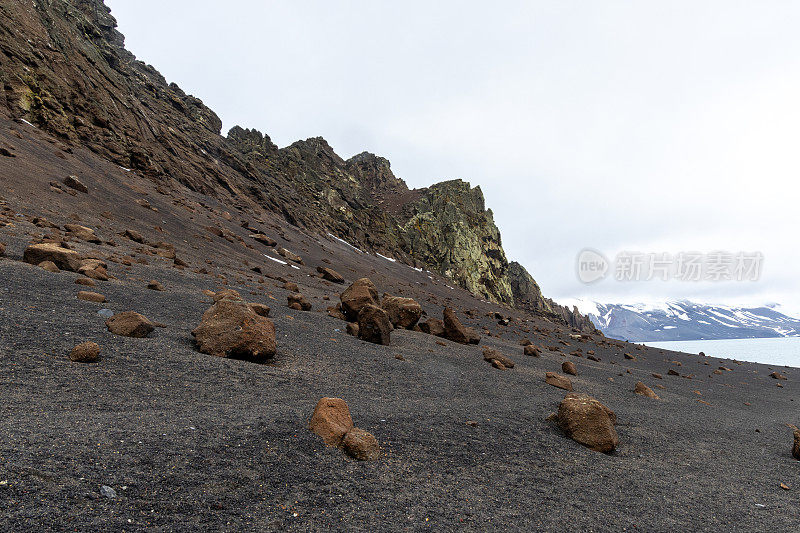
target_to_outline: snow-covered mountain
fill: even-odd
[[[589,317],[592,321],[606,336],[618,339],[641,342],[648,341],[662,341],[800,336],[800,319],[788,316],[779,311],[780,306],[773,304],[756,307],[739,307],[703,304],[686,301],[675,301],[653,304],[604,304],[583,300],[560,302],[577,306],[581,313]]]

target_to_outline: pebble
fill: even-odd
[[[105,497],[106,498],[113,499],[117,497],[117,494],[115,490],[108,486],[104,485],[102,486],[101,487],[100,492],[101,496]]]
[[[107,309],[102,309],[97,312],[97,314],[105,318],[109,318],[113,316],[114,314],[113,310]]]

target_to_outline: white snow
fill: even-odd
[[[338,241],[355,250],[360,253],[363,253],[363,251],[344,240],[330,233],[327,235]]]
[[[34,128],[37,128],[32,123],[24,119],[21,119],[22,122]]]
[[[391,262],[395,262],[397,261],[396,259],[385,256],[379,253],[376,253],[377,256],[382,258]]]
[[[265,254],[261,254],[265,257],[275,262],[285,265],[289,264],[288,263],[279,259],[275,258]]]

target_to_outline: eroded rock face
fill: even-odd
[[[566,395],[559,407],[557,416],[558,424],[568,437],[585,446],[595,451],[607,453],[612,452],[620,442],[615,429],[616,419],[615,413],[596,399],[585,394],[571,393]]]
[[[318,401],[310,420],[308,426],[311,431],[323,438],[326,445],[331,446],[339,446],[348,432],[353,429],[354,425],[349,409],[345,401],[339,398],[334,398],[324,397]]]
[[[402,329],[411,329],[416,325],[420,318],[422,313],[422,309],[419,303],[413,299],[388,295],[384,295],[381,306],[387,313],[392,324],[395,328]]]
[[[106,320],[107,329],[114,334],[127,337],[139,338],[143,338],[150,334],[154,329],[155,325],[144,316],[136,312],[130,311],[115,314]]]
[[[362,307],[369,305],[380,306],[378,293],[373,283],[367,278],[361,278],[349,286],[340,296],[343,311],[348,320],[352,321],[356,321]]]
[[[38,265],[45,261],[49,261],[55,264],[61,270],[65,270],[77,272],[82,263],[82,256],[77,252],[73,250],[64,248],[56,244],[50,243],[29,245],[24,252],[23,257],[24,262],[36,265]]]
[[[276,337],[274,325],[270,319],[259,315],[244,301],[229,294],[217,300],[203,315],[201,323],[192,333],[200,352],[220,357],[240,359],[261,363],[266,362],[276,354]]]
[[[387,313],[381,308],[371,304],[367,304],[361,308],[358,317],[358,336],[363,340],[377,344],[386,345],[390,345],[390,334],[392,327]]]

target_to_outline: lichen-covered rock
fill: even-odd
[[[384,295],[381,306],[387,313],[392,324],[395,328],[404,329],[411,329],[416,325],[420,318],[422,313],[422,309],[419,303],[413,299],[388,295]]]
[[[276,352],[275,326],[270,319],[258,315],[247,303],[228,294],[227,296],[219,299],[204,313],[200,324],[192,333],[200,352],[220,357],[239,359],[262,363],[272,358]]]
[[[376,288],[369,278],[361,278],[352,283],[345,291],[341,293],[340,298],[343,311],[348,320],[353,321],[357,320],[361,308],[367,305],[371,305],[380,306],[378,293]]]
[[[608,453],[614,450],[619,443],[619,439],[615,429],[616,419],[615,413],[596,399],[584,394],[571,393],[566,395],[559,406],[557,416],[558,424],[568,437],[585,446],[595,451]]]

